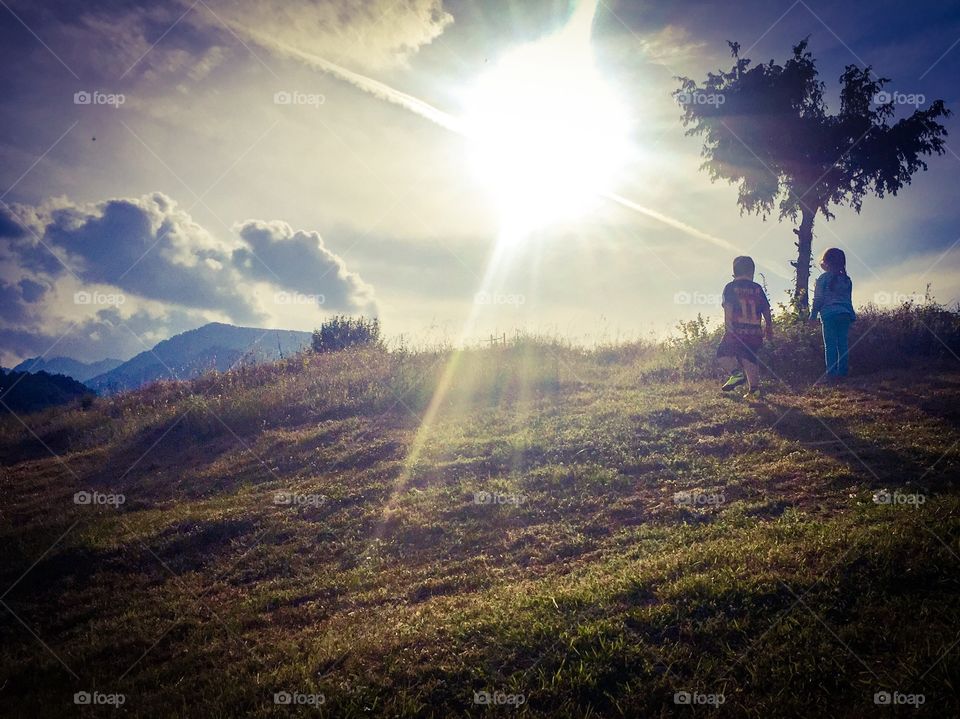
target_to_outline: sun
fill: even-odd
[[[578,217],[593,207],[601,193],[609,191],[631,152],[629,140],[630,120],[626,107],[596,67],[589,41],[589,30],[572,22],[563,32],[513,50],[504,56],[492,70],[482,76],[469,93],[465,108],[464,125],[469,141],[470,162],[478,178],[492,192],[504,222],[528,229]]]

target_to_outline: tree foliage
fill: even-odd
[[[895,97],[885,97],[884,88],[891,80],[876,76],[871,69],[848,65],[840,77],[840,108],[835,114],[829,114],[815,60],[805,39],[793,48],[792,56],[780,66],[772,61],[757,66],[741,56],[739,43],[729,43],[734,64],[731,70],[708,74],[702,85],[687,77],[677,77],[686,135],[703,137],[703,165],[712,181],[723,180],[739,185],[738,203],[741,211],[766,217],[776,209],[779,219],[802,220],[798,229],[797,295],[805,308],[813,224],[818,213],[831,220],[833,205],[846,205],[860,212],[865,195],[896,195],[918,170],[928,169],[924,157],[943,154],[946,129],[939,121],[951,114],[940,99],[919,110],[895,122]]]

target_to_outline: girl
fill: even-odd
[[[832,379],[844,377],[848,374],[848,333],[851,324],[856,318],[852,302],[852,282],[846,271],[846,261],[844,252],[837,248],[830,248],[824,252],[820,264],[823,274],[816,280],[811,317],[812,322],[820,315],[825,351],[826,375]]]

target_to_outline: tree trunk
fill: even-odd
[[[803,207],[801,215],[801,222],[799,228],[793,230],[799,239],[795,244],[798,249],[798,261],[790,263],[796,268],[796,279],[794,295],[794,302],[801,315],[805,317],[809,314],[809,282],[812,252],[813,228],[816,211]]]

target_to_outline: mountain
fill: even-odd
[[[290,356],[311,343],[311,333],[286,330],[241,327],[220,323],[211,323],[202,327],[182,333],[163,341],[114,368],[87,380],[85,384],[103,394],[132,389],[160,379],[190,379],[211,370],[225,371],[238,364],[257,364],[278,359],[282,356]]]
[[[61,374],[78,381],[83,382],[96,376],[110,371],[123,363],[120,359],[109,358],[95,362],[87,363],[67,357],[55,357],[47,360],[40,356],[27,359],[14,367],[12,371],[33,373],[44,372],[51,374]]]
[[[85,396],[93,396],[93,392],[83,384],[67,376],[42,372],[34,373],[0,370],[0,395],[5,406],[0,405],[0,415],[10,411],[19,414],[33,412],[54,405],[65,404]]]

